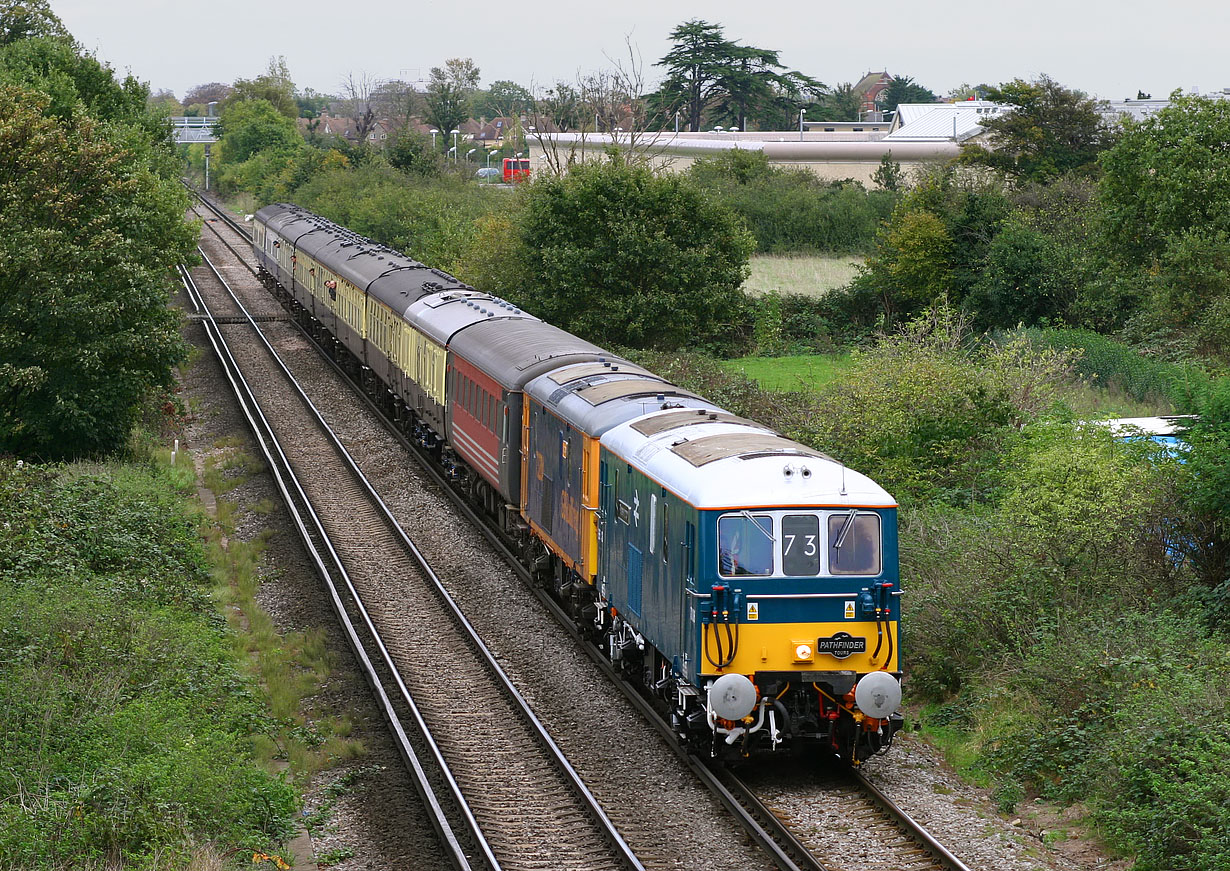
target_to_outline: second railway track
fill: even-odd
[[[399,676],[407,685],[469,807],[502,868],[587,868],[642,867],[516,691],[447,597],[413,545],[389,519],[362,479],[342,458],[332,437],[267,347],[252,336],[253,325],[222,326],[220,330],[245,333],[226,342],[242,371],[260,375],[251,381],[255,397],[320,521],[329,543],[379,630]],[[221,276],[214,272],[214,281],[199,281],[205,298],[223,298]]]

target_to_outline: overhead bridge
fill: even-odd
[[[212,143],[218,141],[215,132],[219,118],[212,116],[173,116],[168,119],[172,126],[172,139],[176,144]]]

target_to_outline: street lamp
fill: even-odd
[[[477,151],[477,148],[473,148],[468,151],[466,155],[467,163],[469,163],[471,155]]]
[[[432,148],[434,152],[436,148],[436,136],[439,131],[434,128],[429,131],[432,137]]]
[[[675,134],[678,135],[680,131],[680,112],[676,110],[675,115]]]
[[[799,113],[799,129],[800,141],[803,141],[804,133],[804,116],[806,112],[806,108],[800,108]]]
[[[459,129],[455,128],[450,132],[454,139],[453,149],[455,164],[457,159],[457,153]]]
[[[595,113],[595,133],[599,133],[599,117],[598,113]]]

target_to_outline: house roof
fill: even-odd
[[[948,141],[962,142],[981,134],[984,130],[982,122],[1010,111],[1010,107],[988,101],[970,100],[955,103],[935,104],[900,104],[892,130],[883,140],[887,142],[925,142]]]

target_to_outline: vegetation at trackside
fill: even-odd
[[[460,264],[459,276],[506,298],[591,341],[665,348],[726,346],[743,317],[748,302],[741,290],[753,241],[736,218],[683,176],[655,174],[647,168],[613,160],[576,167],[565,177],[541,179],[525,188],[510,218],[485,221],[471,256]],[[628,243],[652,238],[652,244]]]
[[[0,23],[0,153],[0,385],[0,451],[52,459],[109,452],[123,446],[143,405],[164,395],[172,382],[172,368],[185,352],[177,331],[177,316],[166,308],[175,264],[192,256],[196,232],[182,220],[189,201],[176,180],[178,166],[159,122],[145,111],[148,89],[130,76],[119,84],[110,69],[76,47],[43,3],[5,4]]]
[[[0,867],[21,869],[207,867],[245,866],[253,851],[275,852],[290,834],[299,800],[292,779],[271,772],[276,758],[297,775],[360,752],[343,717],[305,725],[298,702],[318,686],[329,665],[319,636],[278,636],[253,599],[262,541],[220,543],[232,529],[226,516],[203,538],[201,517],[188,507],[193,472],[159,465],[143,431],[174,428],[183,407],[172,391],[174,366],[186,357],[177,316],[168,306],[176,264],[192,258],[198,229],[183,220],[188,203],[163,120],[146,110],[150,89],[130,76],[122,79],[75,43],[44,0],[0,0],[0,364],[0,754]],[[217,609],[223,602],[234,622],[229,630]],[[51,459],[76,460],[74,465],[41,465]]]
[[[1230,104],[1184,97],[1146,122],[1107,127],[1084,96],[1043,77],[994,89],[1019,108],[989,125],[995,149],[968,148],[962,160],[906,179],[887,161],[875,191],[773,168],[755,154],[732,151],[661,185],[617,151],[604,164],[475,200],[466,188],[351,152],[288,192],[304,204],[380,238],[441,255],[436,264],[647,365],[720,404],[821,449],[880,482],[901,501],[903,573],[910,593],[908,689],[925,726],[941,731],[1008,809],[1031,794],[1084,805],[1091,826],[1145,870],[1209,871],[1225,867],[1230,781],[1223,746],[1230,729],[1224,648],[1230,620],[1230,506],[1227,501],[1230,260],[1223,226],[1230,207],[1196,180],[1230,175],[1230,162],[1216,144],[1230,136]],[[714,227],[730,227],[723,210],[745,229],[756,250],[866,255],[864,267],[848,285],[815,297],[769,292],[739,304],[726,279],[739,269],[734,251],[712,273],[720,307],[685,345],[719,357],[755,356],[786,377],[765,391],[747,362],[721,366],[711,356],[671,352],[695,325],[687,308]],[[1124,442],[1086,420],[1110,413],[1140,416],[1174,411],[1200,413],[1181,461],[1142,442]],[[788,377],[795,354],[849,354],[838,373],[806,382]],[[699,219],[683,227],[651,207],[685,202]],[[656,269],[679,287],[647,283]],[[688,241],[682,260],[670,236]]]
[[[6,761],[0,772],[0,865],[23,868],[180,867],[209,858],[219,868],[236,851],[271,850],[289,836],[298,799],[290,784],[256,764],[251,735],[281,736],[279,724],[270,717],[255,681],[246,676],[210,595],[210,567],[203,554],[198,522],[177,487],[191,488],[191,474],[173,477],[164,465],[114,463],[102,466],[36,466],[0,460],[0,722],[0,753]]]
[[[626,354],[733,411],[762,421],[875,478],[900,500],[909,696],[924,727],[937,730],[1008,808],[1033,794],[1082,806],[1096,832],[1145,871],[1221,871],[1230,852],[1230,721],[1226,634],[1230,626],[1230,209],[1230,103],[1183,96],[1145,121],[1106,125],[1086,97],[1046,78],[978,88],[1017,107],[988,123],[990,149],[970,142],[959,161],[908,177],[886,158],[871,189],[772,167],[759,155],[733,151],[674,176],[655,176],[629,151],[511,190],[479,187],[451,138],[394,131],[385,150],[324,135],[314,123],[324,97],[296,90],[283,61],[253,79],[195,89],[195,111],[217,101],[223,130],[212,165],[218,187],[255,205],[290,199]],[[18,468],[0,465],[7,525],[0,533],[0,691],[8,765],[1,774],[0,844],[33,866],[96,865],[115,856],[138,867],[159,852],[269,843],[282,836],[293,793],[249,761],[272,752],[249,672],[271,682],[265,666],[237,668],[202,597],[200,556],[147,473],[95,475],[76,467]],[[40,1],[0,6],[0,224],[0,258],[13,265],[0,314],[0,448],[35,457],[113,451],[162,388],[179,350],[165,312],[166,270],[192,237],[176,223],[183,204],[143,103],[149,91],[82,54]],[[474,63],[456,58],[436,69],[423,107],[442,123],[497,98],[548,114],[561,130],[617,121],[620,106],[665,125],[686,108],[691,125],[847,113],[856,95],[783,69],[772,51],[738,43],[702,20],[674,32],[666,87],[641,101],[625,75],[558,84],[540,98],[506,82],[481,95]],[[816,296],[739,293],[752,251],[850,255],[866,261],[849,285]],[[1087,421],[1108,410],[1198,413],[1178,456]],[[754,355],[785,374],[804,353],[842,360],[835,371],[769,390],[713,359]],[[347,112],[367,126],[381,103],[419,100],[405,89],[352,82]],[[249,578],[233,577],[218,594],[258,625]],[[340,721],[318,737],[340,754],[355,752]],[[90,182],[81,189],[55,183],[66,166]],[[294,700],[276,699],[274,722],[293,721]],[[892,99],[925,96],[903,77]],[[525,130],[511,130],[506,148],[524,148]],[[312,766],[312,752],[287,753],[296,766]]]
[[[1138,869],[1204,871],[1226,867],[1230,770],[1225,756],[1230,719],[1230,670],[1224,631],[1230,623],[1230,476],[1230,380],[1196,377],[1166,363],[1145,364],[1127,347],[1093,334],[1033,329],[980,338],[953,308],[938,307],[853,356],[840,376],[808,390],[770,391],[701,357],[641,353],[636,360],[723,405],[821,449],[883,484],[900,502],[902,569],[910,601],[902,640],[908,663],[907,693],[926,729],[936,729],[978,778],[992,783],[1005,811],[1032,794],[1084,807],[1087,820],[1109,844],[1135,856]],[[1160,393],[1202,415],[1186,438],[1192,448],[1177,459],[1147,440],[1125,442],[1073,412],[1088,390],[1086,351],[1099,360],[1097,377],[1144,398]]]

